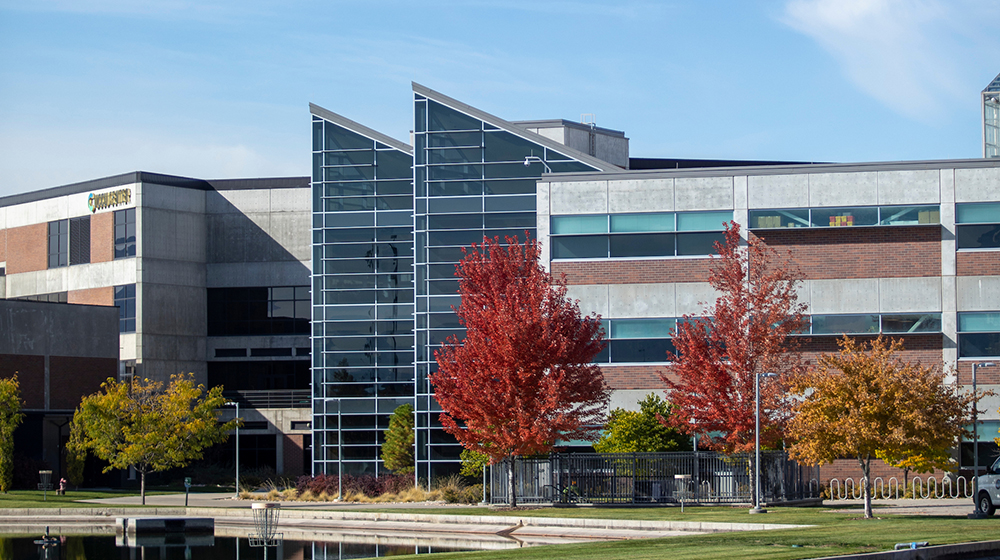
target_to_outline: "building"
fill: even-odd
[[[139,172],[0,198],[0,294],[10,300],[31,300],[118,307],[116,368],[119,378],[136,376],[167,382],[172,374],[191,372],[199,383],[225,386],[227,396],[240,403],[246,423],[241,435],[241,463],[244,467],[269,466],[281,474],[296,475],[309,470],[310,423],[309,402],[309,293],[310,259],[308,179],[301,177],[212,181]],[[97,388],[89,387],[76,395],[76,401]]]
[[[908,359],[957,367],[957,382],[968,386],[971,362],[1000,356],[1000,161],[975,160],[834,164],[676,160],[629,160],[627,138],[620,132],[567,121],[509,122],[414,83],[414,127],[411,147],[327,110],[312,105],[314,221],[313,332],[315,472],[378,472],[380,434],[396,405],[413,402],[417,416],[417,468],[422,478],[456,470],[460,447],[441,430],[427,374],[435,369],[433,351],[450,335],[463,333],[451,308],[459,302],[454,271],[463,247],[488,237],[530,234],[540,240],[551,272],[567,275],[571,296],[579,299],[584,311],[603,315],[610,346],[598,359],[614,391],[612,406],[632,407],[645,394],[663,389],[658,373],[668,368],[664,353],[672,348],[669,332],[681,315],[703,313],[702,302],[714,300],[707,278],[713,242],[722,238],[723,221],[734,220],[800,265],[806,278],[799,293],[812,315],[807,354],[834,351],[840,334],[903,336]],[[996,398],[988,402],[980,440],[991,441],[1000,427]],[[978,372],[981,386],[1000,386],[1000,368]],[[403,171],[412,160],[412,175]]]
[[[983,158],[1000,158],[1000,74],[982,91],[983,145]]]

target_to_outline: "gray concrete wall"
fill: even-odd
[[[110,307],[58,304],[24,301],[0,300],[0,354],[71,356],[117,359],[119,355],[118,338],[118,310]]]

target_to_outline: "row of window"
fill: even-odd
[[[956,236],[956,245],[958,249],[989,249],[1000,248],[1000,201],[990,203],[978,203],[956,204]]]
[[[309,334],[309,324],[311,304],[309,286],[288,286],[277,287],[208,288],[207,297],[208,335],[215,336]]]
[[[995,357],[1000,358],[1000,312],[968,312],[958,314],[959,352],[959,357]]]
[[[724,241],[723,225],[734,217],[731,211],[717,212],[700,212],[580,215],[572,216],[554,216],[550,217],[551,237],[551,259],[615,258],[694,256],[714,254],[715,244]]]
[[[91,263],[91,215],[48,222],[47,243],[47,264],[49,269],[73,265]],[[136,253],[136,228],[135,207],[114,212],[114,259],[134,257]]]
[[[921,205],[919,206],[884,206],[862,207],[777,209],[749,210],[750,229],[837,227],[866,226],[899,226],[940,224],[940,205]]]

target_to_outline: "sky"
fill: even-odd
[[[597,125],[626,132],[633,157],[664,157],[849,162],[982,157],[980,92],[1000,71],[1000,2],[960,0],[773,0],[656,2],[639,0],[397,0],[239,0],[0,0],[0,197],[138,170],[209,179],[309,175],[310,101],[407,143],[412,121],[412,81],[508,120],[596,117]]]

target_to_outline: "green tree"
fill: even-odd
[[[409,474],[414,472],[414,429],[415,423],[413,405],[405,404],[396,408],[391,417],[385,435],[385,441],[381,449],[381,456],[386,468],[400,474]]]
[[[18,381],[16,376],[0,379],[0,491],[6,493],[10,490],[13,479],[13,433],[22,420],[24,415],[20,412],[21,404]]]
[[[484,470],[490,463],[489,456],[469,449],[465,449],[460,453],[461,465],[460,474],[464,476],[473,477],[479,477],[483,476]]]
[[[203,450],[228,439],[228,432],[236,427],[238,419],[220,425],[215,411],[226,403],[221,386],[214,387],[206,393],[203,385],[195,385],[192,374],[172,376],[170,384],[164,389],[162,383],[145,379],[120,382],[110,378],[102,384],[103,391],[84,397],[72,420],[68,450],[72,453],[89,452],[109,463],[105,471],[134,467],[141,476],[141,498],[145,505],[146,474],[183,466],[202,457]]]
[[[660,419],[666,419],[673,414],[673,407],[656,394],[649,394],[639,403],[640,411],[631,411],[619,408],[614,409],[611,413],[603,435],[599,441],[594,444],[594,449],[600,453],[666,452],[681,451],[688,451],[692,449],[690,438],[671,427],[664,425]]]

